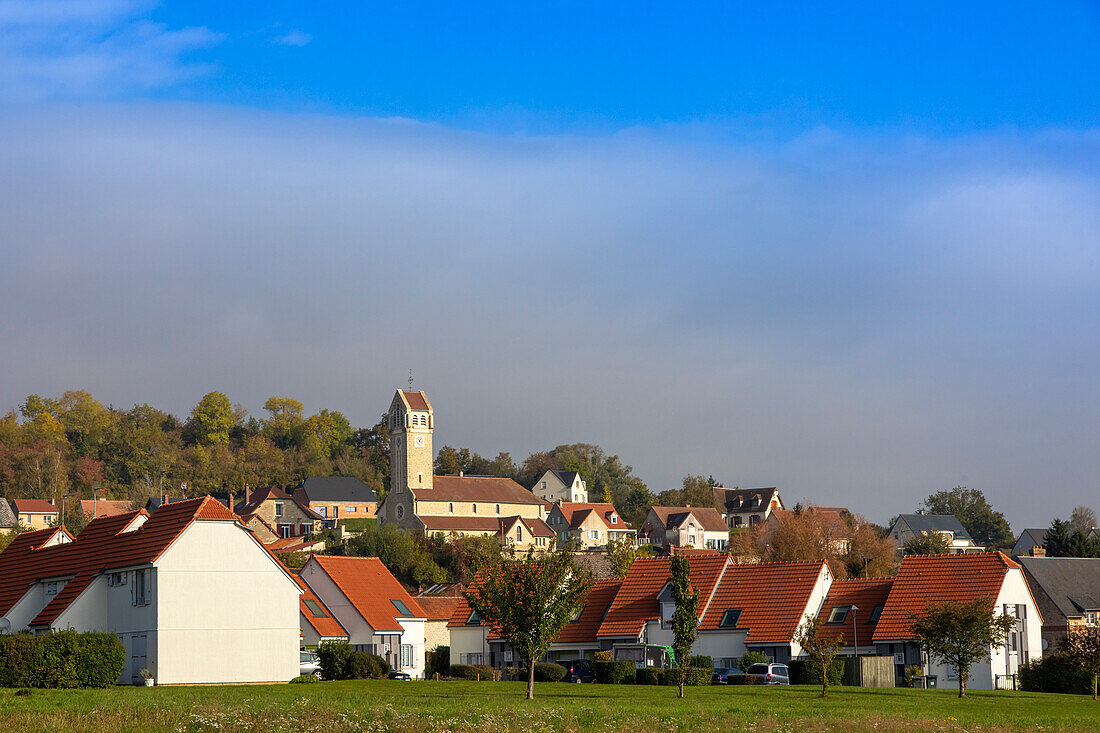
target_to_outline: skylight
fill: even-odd
[[[397,599],[390,599],[390,601],[395,607],[397,609],[401,616],[409,617],[413,616],[413,615],[409,608],[401,600]]]
[[[884,608],[884,605],[876,605],[873,609],[867,624],[873,625],[877,622],[880,615]]]
[[[321,606],[313,599],[303,599],[305,604],[316,618],[327,618],[328,616],[323,610]]]
[[[720,628],[736,628],[739,618],[742,613],[742,609],[731,609],[725,611],[719,624]]]
[[[829,624],[842,624],[845,622],[850,606],[838,606],[832,608],[826,623]]]

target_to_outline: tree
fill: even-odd
[[[228,445],[230,430],[238,421],[238,412],[227,396],[220,392],[213,391],[206,394],[192,410],[188,424],[188,431],[194,442],[200,445]]]
[[[638,488],[645,489],[645,484],[632,474],[632,467],[623,464],[618,456],[606,456],[599,446],[582,443],[567,445],[559,445],[550,451],[531,453],[523,463],[516,480],[524,486],[530,487],[548,468],[579,472],[586,484],[591,502],[610,501],[623,516],[623,504],[632,491]]]
[[[682,488],[678,490],[674,489],[662,492],[657,497],[658,505],[669,506],[682,506],[713,507],[715,503],[713,489],[719,482],[712,476],[705,477],[701,475],[688,475],[682,479]]]
[[[1079,626],[1071,629],[1061,642],[1061,651],[1065,652],[1076,666],[1089,672],[1092,676],[1092,699],[1097,701],[1097,686],[1100,675],[1100,627]]]
[[[1068,555],[1069,549],[1069,540],[1070,536],[1067,523],[1059,518],[1055,518],[1052,522],[1045,536],[1043,545],[1047,556],[1052,557],[1064,557]]]
[[[583,604],[593,583],[591,574],[574,568],[572,550],[569,545],[555,545],[539,555],[531,551],[523,558],[502,557],[498,563],[482,572],[464,596],[483,621],[501,635],[528,666],[527,700],[534,699],[535,664],[548,650],[553,640]]]
[[[989,661],[993,650],[1005,646],[1007,634],[1015,628],[1016,620],[1006,615],[996,615],[992,608],[990,599],[977,599],[966,603],[954,602],[927,605],[923,614],[911,614],[912,630],[930,656],[953,668],[958,676],[960,698],[965,696],[971,665],[978,661]]]
[[[1072,510],[1068,523],[1070,531],[1079,531],[1087,537],[1097,525],[1097,517],[1095,512],[1090,508],[1083,506],[1077,506]]]
[[[606,556],[616,578],[625,578],[638,554],[638,548],[629,536],[625,536],[610,540],[606,543]]]
[[[923,532],[915,535],[906,542],[903,549],[906,555],[923,555],[946,554],[950,551],[950,542],[946,536],[937,532]]]
[[[676,657],[676,666],[678,673],[679,697],[683,699],[685,684],[689,669],[688,658],[697,635],[698,617],[698,593],[690,584],[690,564],[686,555],[677,554],[672,557],[670,578],[672,585],[671,589],[675,608],[672,618],[673,636],[673,647]]]
[[[648,489],[641,487],[631,490],[624,501],[616,507],[624,521],[629,526],[637,528],[643,523],[651,508],[655,503],[655,497]]]
[[[896,542],[884,533],[880,532],[877,526],[865,521],[860,516],[853,516],[851,520],[850,535],[846,551],[841,554],[839,559],[845,567],[848,577],[883,577],[895,574],[898,562]]]
[[[933,514],[954,515],[960,522],[977,544],[987,547],[1000,548],[1011,547],[1014,539],[1009,526],[1002,513],[994,511],[980,490],[970,489],[963,486],[958,486],[950,490],[940,491],[929,496],[924,503],[927,509]]]
[[[829,671],[836,656],[845,645],[843,638],[839,633],[828,635],[823,627],[819,616],[807,614],[803,623],[796,632],[794,636],[794,641],[801,645],[812,661],[820,670],[822,678],[822,685],[821,698],[827,697],[827,691],[829,676]]]

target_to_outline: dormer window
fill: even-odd
[[[274,509],[275,517],[283,517],[284,507],[283,502],[274,502]]]
[[[610,524],[614,525],[617,524],[617,515],[613,513],[610,516]]]

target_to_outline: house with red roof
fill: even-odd
[[[545,521],[555,533],[559,542],[564,542],[571,538],[576,538],[586,548],[603,547],[610,540],[617,540],[623,537],[629,537],[632,542],[636,541],[637,532],[627,526],[611,503],[572,503],[562,502],[553,505]]]
[[[455,664],[487,664],[495,667],[520,666],[522,662],[499,633],[486,626],[464,598],[459,598],[449,622],[451,661]],[[543,660],[556,662],[587,658],[591,659],[600,648],[597,632],[601,621],[622,584],[622,580],[596,580],[583,605],[555,638]]]
[[[308,500],[301,495],[295,496],[281,487],[273,486],[253,490],[246,493],[243,501],[235,505],[234,510],[247,524],[255,517],[259,517],[283,539],[313,537],[314,526],[320,524],[324,518],[309,507]]]
[[[322,643],[330,641],[338,641],[347,642],[349,638],[347,632],[332,613],[301,578],[291,572],[302,591],[299,602],[301,629],[301,648],[314,650]]]
[[[1043,618],[1020,565],[1001,552],[905,556],[874,627],[873,640],[878,654],[894,656],[897,678],[901,678],[906,665],[921,665],[926,674],[937,675],[940,686],[957,681],[954,670],[929,661],[921,651],[912,629],[912,615],[922,613],[929,603],[984,601],[991,611],[1016,618],[1016,627],[1010,634],[1005,647],[991,651],[990,662],[976,662],[971,669],[968,686],[974,689],[999,689],[1014,686],[1019,665],[1041,656]]]
[[[723,550],[728,542],[729,530],[721,514],[714,507],[668,507],[654,506],[650,510],[638,531],[638,543],[652,544],[664,548],[679,547]]]
[[[91,520],[75,537],[62,526],[20,534],[0,555],[0,633],[29,630],[38,633],[61,629],[109,631],[118,635],[128,651],[120,683],[140,682],[142,668],[151,669],[158,684],[284,682],[298,675],[300,588],[288,572],[231,511],[209,496],[165,505],[151,516],[142,510]]]
[[[893,578],[868,578],[864,579],[835,579],[818,615],[823,631],[830,638],[841,638],[846,644],[839,654],[843,656],[862,655],[877,655],[878,651],[873,642],[878,623],[893,585]]]
[[[59,510],[51,501],[39,499],[16,499],[11,501],[11,507],[15,515],[17,524],[30,529],[40,529],[57,525],[59,517]]]
[[[80,500],[80,508],[82,513],[87,520],[102,517],[112,516],[133,511],[133,502],[122,500],[113,500],[93,499],[91,500]]]
[[[378,655],[386,659],[396,671],[405,671],[415,679],[424,675],[426,612],[395,578],[377,557],[346,557],[314,555],[303,566],[298,576],[324,605],[347,632],[348,642],[356,650]]]

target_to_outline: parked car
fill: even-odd
[[[736,668],[718,668],[714,670],[712,678],[712,684],[728,684],[728,679],[730,675],[740,675],[744,673],[741,670]]]
[[[391,671],[388,676],[388,679],[393,680],[407,681],[411,681],[411,677],[408,673],[404,672],[396,671]]]
[[[586,659],[578,659],[580,660],[562,661],[557,663],[566,668],[567,672],[562,681],[576,683],[589,683],[594,682],[594,673],[592,662]]]
[[[757,664],[752,665],[746,670],[746,674],[764,676],[764,684],[779,685],[789,685],[789,671],[786,665],[775,663]]]
[[[300,675],[312,675],[319,679],[323,678],[318,656],[315,653],[307,651],[300,651]]]

